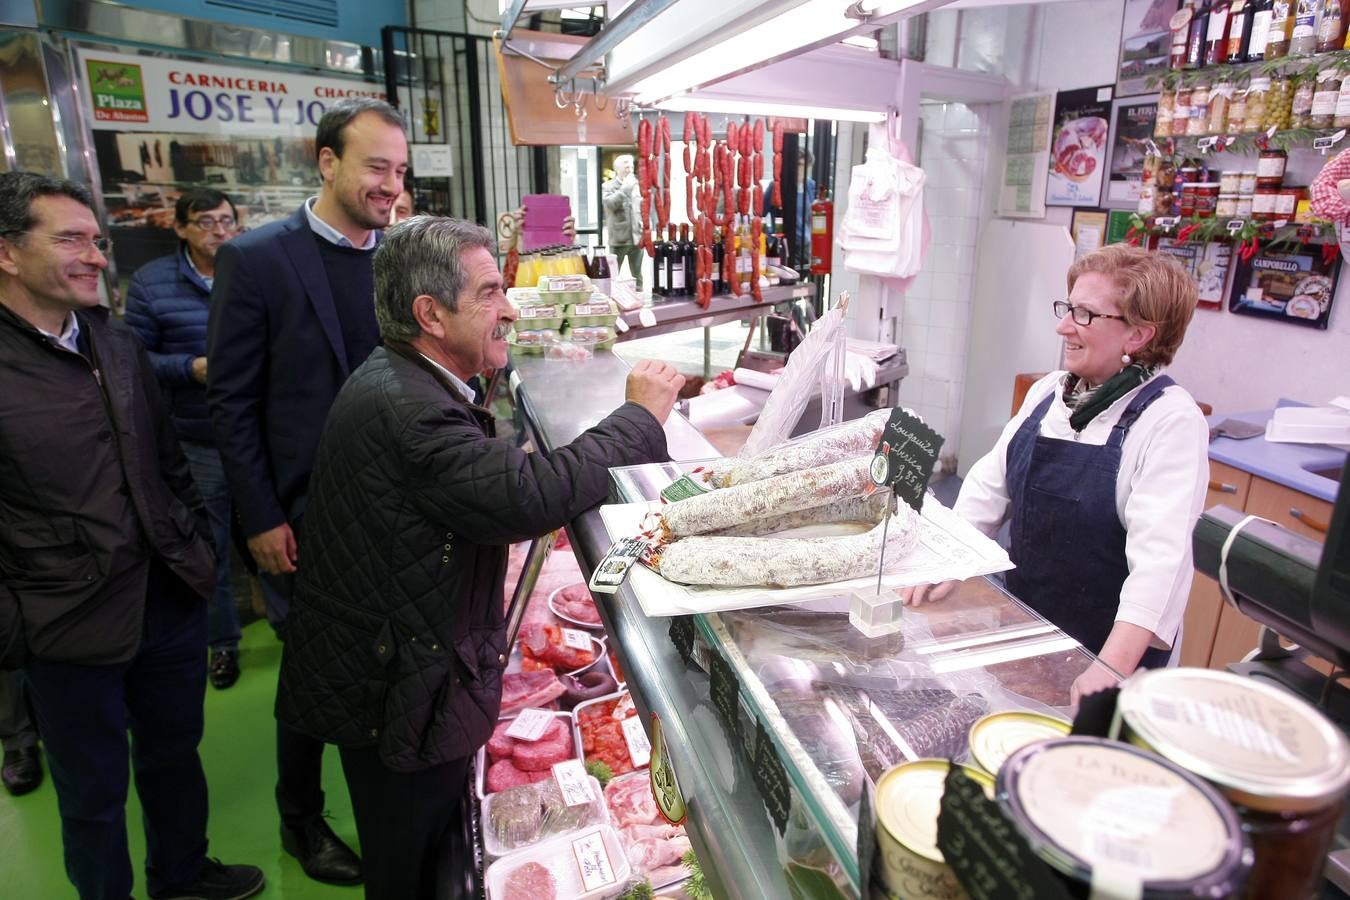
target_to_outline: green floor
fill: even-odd
[[[275,722],[272,712],[281,647],[265,622],[259,621],[245,627],[241,656],[242,676],[237,684],[223,692],[207,687],[205,736],[200,750],[210,789],[209,854],[228,863],[248,863],[262,867],[268,884],[261,896],[294,900],[361,897],[360,887],[338,888],[317,883],[306,878],[295,860],[281,851],[273,792],[275,781]],[[36,792],[15,799],[0,790],[0,896],[10,900],[49,900],[75,896],[64,872],[55,792],[47,778]],[[330,747],[324,761],[324,781],[332,827],[356,848],[355,828],[336,750]],[[144,846],[139,807],[133,786],[127,808],[131,857],[136,876],[136,897],[145,898],[143,878]]]

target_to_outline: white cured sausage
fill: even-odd
[[[748,459],[729,458],[710,464],[703,473],[705,482],[719,488],[759,481],[778,475],[805,470],[831,462],[871,454],[877,446],[891,411],[879,409],[862,418],[816,432]]]
[[[745,537],[766,535],[809,526],[844,523],[864,523],[869,527],[879,522],[887,507],[889,492],[877,491],[869,495],[828,502],[823,505],[781,515],[771,515],[711,533],[707,536],[734,536]]]

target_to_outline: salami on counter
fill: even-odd
[[[841,537],[819,538],[733,537],[699,536],[687,537],[668,544],[655,555],[654,566],[661,576],[672,582],[691,585],[784,587],[832,582],[867,576],[877,571],[884,527],[880,524],[863,534]],[[919,532],[918,515],[905,504],[900,504],[890,523],[886,538],[886,559],[900,560],[916,543]]]
[[[748,459],[730,458],[713,463],[704,471],[705,480],[715,487],[722,488],[763,480],[777,475],[805,470],[832,461],[870,454],[875,450],[890,414],[890,410],[877,410],[862,418],[819,431],[801,439],[780,446]]]

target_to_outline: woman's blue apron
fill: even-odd
[[[1136,419],[1174,381],[1164,374],[1149,381],[1133,398],[1103,446],[1041,436],[1040,424],[1055,396],[1052,390],[1021,425],[1007,449],[1007,481],[1012,508],[1010,556],[1017,567],[1006,576],[1009,591],[1095,654],[1100,652],[1114,625],[1122,586],[1129,572],[1126,554],[1126,531],[1116,510],[1116,489],[1124,439]],[[1150,647],[1139,664],[1144,667],[1163,667],[1172,651]]]

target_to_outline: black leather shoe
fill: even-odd
[[[283,823],[281,827],[282,848],[298,860],[307,876],[317,881],[339,885],[359,884],[362,880],[360,859],[333,831],[321,816],[313,816],[294,828]]]
[[[43,778],[40,749],[36,746],[3,752],[3,764],[0,770],[0,777],[6,789],[11,795],[18,796],[31,792],[39,786]]]
[[[197,880],[181,888],[150,895],[151,900],[239,900],[255,895],[263,889],[265,882],[264,875],[258,867],[246,865],[225,865],[215,859],[207,859]]]
[[[211,651],[209,667],[211,684],[217,689],[226,689],[233,685],[238,679],[240,675],[238,660],[238,651],[233,649]]]

